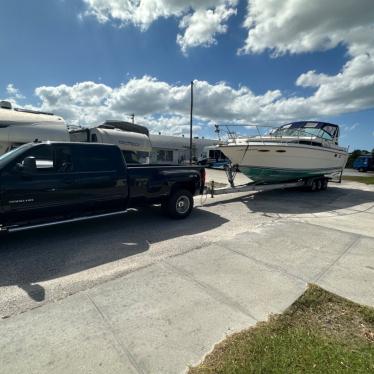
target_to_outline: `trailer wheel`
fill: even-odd
[[[322,186],[321,190],[325,191],[326,189],[327,191],[328,185],[328,179],[326,178],[324,178],[322,182]]]
[[[322,179],[318,179],[317,181],[316,179],[316,190],[318,191],[322,190],[323,183]]]
[[[190,191],[182,189],[183,190],[177,190],[171,193],[171,194],[167,200],[163,202],[162,206],[164,211],[171,217],[175,219],[183,219],[189,216],[193,208],[193,204],[194,202],[193,197]]]
[[[317,191],[317,180],[313,179],[315,180],[312,180],[310,187],[310,191],[313,192]]]

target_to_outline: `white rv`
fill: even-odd
[[[13,108],[10,102],[0,101],[0,155],[23,144],[35,141],[54,141],[93,142],[115,144],[122,150],[128,163],[148,163],[151,150],[152,149],[147,128],[126,122],[116,121],[107,121],[97,127],[87,128],[69,129],[63,118],[50,113],[41,112],[17,108]]]
[[[149,158],[152,147],[149,137],[148,128],[130,123],[121,121],[107,121],[97,127],[87,128],[82,128],[70,131],[70,139],[74,142],[91,142],[115,144],[122,150],[127,163],[149,163]]]
[[[22,144],[37,140],[40,141],[48,140],[55,141],[69,141],[69,134],[65,123],[62,117],[57,116],[51,113],[40,112],[23,109],[13,109],[10,103],[5,101],[0,101],[0,155],[13,148],[17,147]]]

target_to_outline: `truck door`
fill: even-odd
[[[126,209],[128,196],[128,189],[126,169],[123,157],[119,148],[114,146],[106,145],[81,145],[74,146],[74,153],[76,169],[75,188],[81,197],[81,201],[87,209],[96,211],[111,210],[109,211]]]
[[[61,145],[49,144],[42,144],[32,148],[23,154],[11,164],[2,174],[3,207],[7,220],[7,224],[11,224],[42,220],[47,217],[57,217],[70,210],[78,198],[77,194],[73,191],[74,179],[74,174],[70,147]]]

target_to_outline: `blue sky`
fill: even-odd
[[[353,12],[336,0],[334,16],[337,20],[327,27],[322,17],[329,17],[329,9],[324,10],[322,0],[315,9],[305,10],[301,0],[293,2],[286,0],[282,9],[273,10],[272,1],[247,0],[192,0],[188,1],[162,0],[163,7],[159,16],[156,12],[147,13],[147,2],[152,11],[153,0],[144,0],[130,15],[125,1],[85,0],[14,0],[2,3],[0,15],[0,47],[3,52],[0,62],[0,98],[11,99],[18,105],[50,110],[63,115],[67,122],[87,124],[108,118],[126,118],[128,113],[135,113],[138,122],[148,125],[153,131],[178,134],[188,132],[188,84],[193,79],[196,83],[196,134],[214,137],[212,123],[263,124],[281,124],[289,120],[318,119],[342,124],[341,143],[356,148],[374,149],[374,48],[369,31],[373,31],[373,24],[367,14],[374,16],[374,3],[364,0],[357,0],[362,6],[362,12]],[[282,12],[293,15],[292,21],[282,21]],[[256,22],[244,27],[243,22],[253,18]],[[112,8],[115,3],[119,4],[120,13]],[[316,23],[310,26],[306,19]],[[368,36],[362,43],[362,35]]]

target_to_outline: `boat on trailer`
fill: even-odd
[[[237,168],[254,182],[264,184],[279,183],[291,181],[314,179],[319,176],[322,181],[340,176],[345,166],[348,156],[348,149],[339,146],[339,126],[331,123],[312,121],[300,121],[286,124],[270,131],[267,135],[259,135],[248,137],[233,137],[223,144],[217,146],[231,161],[232,167]]]

